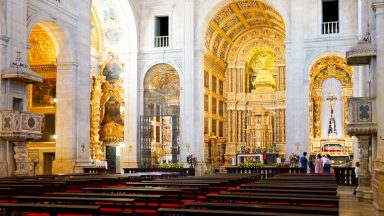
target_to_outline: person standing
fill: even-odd
[[[315,173],[323,173],[323,163],[321,154],[319,154],[318,153],[317,158],[315,162]]]
[[[328,154],[327,154],[325,162],[323,160],[324,165],[323,163],[323,167],[324,173],[330,173],[331,169],[331,156]]]
[[[308,161],[306,157],[307,153],[308,152],[303,152],[303,154],[300,158],[301,168],[304,168],[305,169],[304,173],[308,173],[307,172]]]
[[[353,193],[354,195],[356,194],[356,190],[359,184],[359,180],[360,168],[360,163],[358,160],[355,164],[355,168],[354,170],[355,172],[356,186]]]

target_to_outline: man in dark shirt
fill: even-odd
[[[305,168],[305,173],[307,172],[307,168],[308,162],[307,157],[306,159],[307,152],[303,152],[303,154],[300,158],[301,168]]]

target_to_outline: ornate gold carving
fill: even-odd
[[[35,26],[34,26],[31,32],[29,39],[29,43],[31,47],[32,48],[28,50],[29,64],[32,65],[37,65],[54,64],[56,61],[56,49],[54,44],[51,38],[47,32],[41,27],[42,26],[37,25]]]
[[[226,58],[225,54],[230,49],[231,45],[235,43],[240,35],[251,29],[272,29],[279,32],[284,35],[285,33],[285,25],[283,20],[277,11],[270,6],[260,1],[252,0],[243,0],[230,3],[217,12],[213,19],[211,20],[207,29],[205,43],[207,48],[222,59]]]
[[[274,51],[270,47],[264,46],[257,46],[251,50],[247,55],[247,66],[250,70],[250,81],[253,87],[258,91],[267,91],[275,89],[276,85],[276,82],[270,69],[276,65],[276,55]]]
[[[321,142],[327,141],[330,139],[321,139],[321,135],[322,103],[323,98],[322,97],[322,85],[325,80],[330,78],[334,78],[340,81],[342,85],[342,104],[343,116],[342,120],[344,133],[344,139],[342,139],[342,146],[345,148],[344,144],[349,137],[350,136],[346,133],[348,114],[346,102],[352,95],[352,71],[351,67],[347,65],[345,59],[337,56],[327,56],[322,58],[315,62],[311,69],[310,74],[310,97],[309,101],[310,107],[310,127],[309,131],[313,134],[310,137],[310,142],[312,146],[312,151],[321,151],[321,149],[314,146],[321,141],[318,140],[322,140]]]
[[[102,96],[102,91],[101,86],[105,81],[105,77],[103,76],[94,76],[93,78],[92,76],[93,82],[91,97],[91,126],[90,131],[91,135],[90,140],[90,155],[92,159],[96,159],[101,160],[102,158],[100,153],[101,151],[101,145],[99,133],[100,127],[100,99]]]

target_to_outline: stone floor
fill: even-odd
[[[359,202],[355,196],[353,194],[353,188],[351,187],[338,187],[338,193],[340,196],[340,200],[339,205],[340,203],[339,215],[342,216],[374,216],[374,207],[372,203]]]

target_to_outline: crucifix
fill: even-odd
[[[325,99],[329,102],[331,110],[331,114],[329,122],[328,132],[328,136],[332,137],[331,138],[336,136],[337,134],[336,128],[336,124],[335,119],[333,113],[334,109],[337,99],[337,97],[335,95],[331,94]]]

